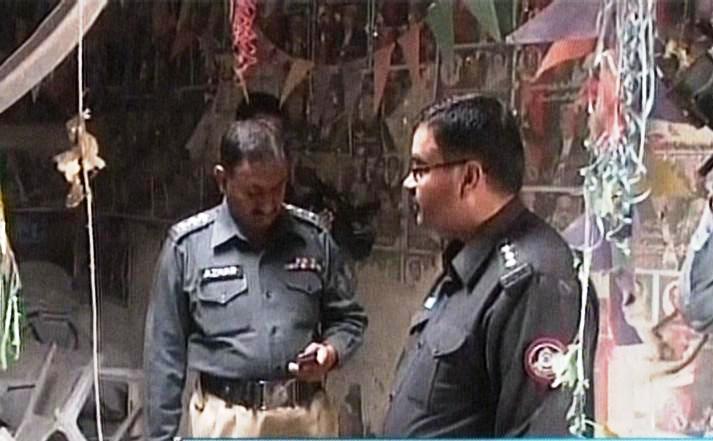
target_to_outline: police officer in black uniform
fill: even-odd
[[[571,251],[557,232],[524,207],[517,196],[522,185],[524,165],[523,146],[513,116],[495,99],[473,95],[447,99],[424,110],[413,134],[411,169],[403,184],[415,198],[418,222],[450,241],[443,255],[443,270],[420,310],[411,321],[408,343],[399,362],[384,426],[385,436],[430,437],[484,437],[569,435],[566,413],[572,401],[571,390],[552,387],[554,359],[564,352],[577,333],[581,302],[580,289]],[[597,301],[591,294],[587,306],[585,339],[583,346],[589,385],[586,409],[592,418],[592,373],[598,326]]]
[[[685,320],[696,331],[709,334],[713,333],[713,196],[709,196],[698,225],[690,241],[686,256],[681,271],[680,289],[681,299],[680,309]]]
[[[315,214],[283,204],[289,172],[279,125],[270,119],[257,117],[232,123],[221,141],[221,163],[214,171],[225,200],[219,205],[172,226],[160,255],[148,313],[145,344],[146,412],[147,440],[168,441],[175,437],[182,412],[181,397],[188,368],[197,372],[199,377],[189,404],[193,436],[304,436],[337,435],[336,418],[321,387],[326,372],[347,361],[361,343],[367,321],[363,308],[355,301],[352,279],[338,248]]]

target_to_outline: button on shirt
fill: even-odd
[[[181,413],[181,396],[187,368],[219,377],[262,380],[288,378],[287,364],[311,342],[318,338],[330,344],[336,349],[340,363],[346,361],[361,343],[367,320],[363,309],[355,300],[352,280],[340,252],[328,233],[320,227],[286,209],[278,220],[270,243],[260,251],[252,248],[230,214],[227,204],[223,204],[179,223],[172,228],[161,252],[148,313],[144,359],[147,389],[147,422],[150,440],[166,440],[175,435]]]

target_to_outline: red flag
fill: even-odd
[[[563,62],[580,58],[588,54],[594,49],[595,43],[595,39],[569,39],[554,42],[550,47],[541,64],[535,76],[535,79],[539,78],[541,74],[553,67],[558,65]]]
[[[392,54],[395,47],[395,43],[392,43],[378,50],[374,54],[374,112],[377,113],[383,96],[390,67]]]

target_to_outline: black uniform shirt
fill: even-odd
[[[419,312],[413,318],[410,329],[410,341],[399,362],[384,426],[385,436],[432,437],[455,437],[545,435],[569,435],[566,414],[571,402],[571,390],[551,388],[553,355],[563,351],[576,335],[580,310],[580,290],[570,248],[553,229],[514,200],[481,228],[476,238],[466,244],[452,243],[444,254],[444,271]],[[598,325],[597,301],[593,293],[589,297],[584,353],[590,386],[587,407],[592,417],[592,371]]]
[[[682,266],[680,283],[681,301],[680,307],[686,321],[697,331],[707,333],[713,333],[713,209],[712,205],[707,205],[696,230],[691,238],[686,257]]]
[[[279,219],[270,243],[262,251],[252,249],[229,213],[227,203],[182,221],[171,228],[160,255],[147,321],[144,361],[145,365],[148,440],[166,440],[175,435],[181,414],[181,397],[187,368],[219,377],[268,380],[288,377],[287,364],[317,336],[335,347],[340,364],[346,361],[361,343],[367,320],[363,309],[355,300],[352,280],[340,252],[328,233],[317,224],[314,214],[292,207],[287,207]]]

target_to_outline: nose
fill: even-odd
[[[404,188],[410,191],[415,189],[416,187],[416,183],[412,172],[409,172],[402,184]]]

